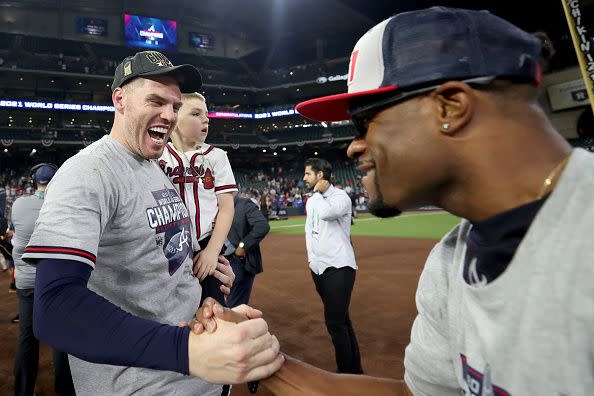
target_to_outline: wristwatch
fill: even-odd
[[[238,246],[240,248],[244,248],[245,246],[244,242],[240,242]]]

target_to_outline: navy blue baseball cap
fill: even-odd
[[[39,164],[42,165],[38,167],[34,174],[34,179],[35,183],[42,184],[48,184],[56,173],[57,169],[55,165],[47,164]]]
[[[378,24],[361,37],[355,46],[351,55],[347,80],[348,92],[309,100],[298,104],[295,109],[305,117],[319,121],[337,121],[349,119],[349,108],[353,99],[366,98],[372,99],[377,95],[393,91],[395,95],[451,80],[462,81],[480,77],[490,77],[540,83],[541,77],[540,59],[541,45],[537,38],[512,24],[488,12],[444,7],[433,7],[427,9],[400,13]]]

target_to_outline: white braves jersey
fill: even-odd
[[[226,152],[218,148],[205,144],[198,150],[192,150],[184,153],[178,150],[169,141],[159,161],[159,165],[172,182],[188,209],[192,220],[192,238],[194,251],[200,250],[198,242],[211,234],[218,211],[217,195],[220,194],[238,191],[235,180]]]

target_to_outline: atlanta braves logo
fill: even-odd
[[[215,180],[210,169],[207,169],[202,178],[202,180],[204,188],[208,190],[214,188],[214,182]]]
[[[465,355],[461,354],[461,358],[465,383],[464,396],[511,396],[511,394],[501,388],[492,384],[491,375],[491,369],[488,363],[482,373],[470,366]]]
[[[203,165],[197,166],[181,167],[183,166],[169,167],[164,160],[160,160],[159,164],[161,168],[166,174],[168,177],[172,178],[172,182],[175,184],[186,183],[198,183],[201,179],[204,189],[209,190],[215,188],[215,178],[211,169]]]
[[[155,230],[157,234],[164,234],[162,239],[157,236],[157,246],[162,247],[164,254],[168,261],[168,270],[170,275],[174,274],[188,256],[191,250],[190,242],[191,238],[191,227],[189,213],[186,207],[177,193],[175,189],[169,189],[164,186],[164,190],[153,191],[152,194],[156,201],[157,205],[146,210],[147,218],[149,226]]]
[[[181,252],[184,247],[185,246],[189,247],[189,232],[186,232],[185,228],[183,228],[181,234],[178,246],[176,249],[176,252]]]

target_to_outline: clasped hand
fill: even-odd
[[[242,305],[232,309],[224,308],[212,298],[207,298],[199,309],[189,325],[191,329],[189,343],[189,365],[190,373],[212,383],[226,383],[237,384],[269,377],[281,367],[284,361],[284,356],[279,353],[280,348],[278,339],[268,331],[268,325],[262,317],[262,312],[246,305]]]

